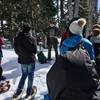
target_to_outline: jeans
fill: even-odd
[[[35,64],[36,63],[31,63],[33,64],[21,64],[22,75],[19,83],[17,91],[18,90],[22,90],[24,86],[26,78],[28,77],[28,81],[27,94],[30,94],[32,91],[33,80],[34,76]]]

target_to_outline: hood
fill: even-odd
[[[74,35],[76,36],[72,36],[71,38],[64,40],[62,44],[60,49],[61,55],[64,55],[69,49],[73,48],[78,45],[81,41],[82,40],[82,36],[78,35]]]

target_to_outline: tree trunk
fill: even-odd
[[[61,15],[61,19],[65,18],[64,17],[64,11],[63,9],[64,7],[63,8],[64,0],[60,0],[60,7]]]
[[[79,1],[81,0],[74,0],[74,17],[78,17],[79,15]]]
[[[12,9],[13,11],[12,3],[10,3],[9,6],[9,18],[8,22],[9,32],[9,38],[11,42],[11,46],[13,47],[13,40],[14,38],[12,26],[13,27],[12,23],[13,21],[12,22],[13,18],[13,13]]]
[[[68,8],[69,20],[73,18],[73,9],[72,0],[68,0]]]
[[[91,0],[93,1],[89,0],[88,0],[89,10],[88,19],[89,17],[88,22],[88,29],[87,34],[90,34],[93,24],[96,24],[97,22],[97,14],[96,16],[97,12],[97,6],[98,0]]]
[[[55,1],[57,2],[57,22],[59,26],[59,0]]]

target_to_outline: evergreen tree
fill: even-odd
[[[41,0],[41,4],[40,4],[43,16],[48,18],[49,19],[56,15],[57,13],[57,8],[56,8],[54,3],[53,0]]]
[[[79,16],[87,19],[88,21],[88,17],[89,9],[88,0],[80,0],[79,15]]]

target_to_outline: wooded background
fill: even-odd
[[[32,27],[32,31],[34,36],[38,36],[36,35],[41,32],[44,34],[44,31],[47,26],[49,21],[51,20],[55,21],[58,26],[62,32],[63,24],[63,23],[67,23],[67,21],[74,17],[83,17],[87,19],[87,26],[88,34],[91,30],[91,28],[93,24],[97,23],[98,19],[98,9],[97,11],[98,0],[0,0],[0,32],[5,38],[9,38],[9,40],[13,41],[13,39],[16,34],[21,26],[24,22],[29,23]]]

